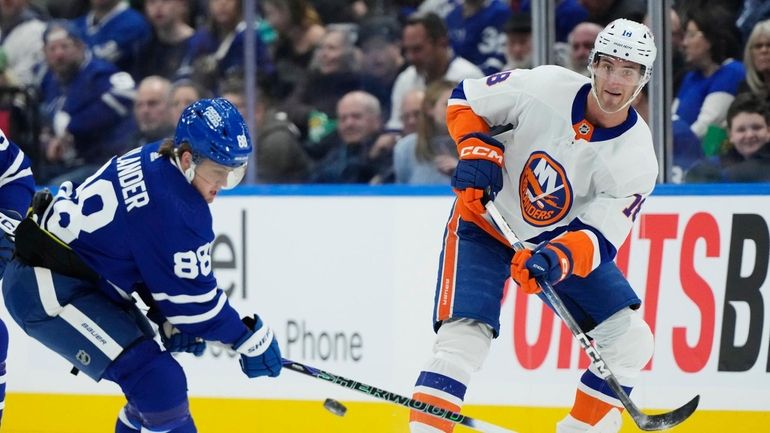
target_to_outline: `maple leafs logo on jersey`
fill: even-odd
[[[559,221],[566,216],[570,209],[573,201],[573,193],[564,169],[560,164],[546,153],[541,151],[536,151],[531,154],[520,176],[519,187],[522,215],[525,221],[534,226],[541,227],[551,225]]]

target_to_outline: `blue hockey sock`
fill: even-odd
[[[120,385],[129,403],[121,412],[121,417],[116,424],[116,433],[124,433],[135,432],[138,425],[142,432],[193,433],[197,432],[188,407],[186,378],[181,367],[168,352],[161,352],[157,344],[151,340],[145,340],[128,349],[115,360],[106,371],[104,378],[115,382]]]

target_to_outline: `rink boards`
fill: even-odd
[[[258,312],[275,330],[285,357],[407,396],[432,343],[431,317],[436,268],[443,228],[453,197],[440,188],[273,187],[241,189],[218,199],[212,208],[217,236],[211,259],[221,287],[228,292],[230,302],[242,313]],[[661,187],[646,201],[632,233],[618,256],[618,263],[645,302],[642,311],[656,334],[656,354],[631,397],[641,408],[672,409],[701,394],[701,410],[674,432],[762,432],[770,420],[770,294],[767,276],[770,245],[770,187],[745,187],[719,189]],[[277,379],[247,380],[231,352],[210,346],[203,357],[178,356],[187,371],[193,412],[201,432],[406,432],[407,410],[288,370]],[[503,301],[502,328],[483,370],[475,376],[467,396],[468,414],[523,433],[548,432],[571,404],[577,378],[587,363],[564,326],[534,298],[509,289]],[[68,364],[25,336],[1,309],[11,334],[4,432],[110,432],[122,400],[114,383],[94,383],[84,375],[72,376]],[[329,396],[349,405],[348,415],[341,419],[325,411],[320,403]],[[636,431],[627,419],[623,432]]]

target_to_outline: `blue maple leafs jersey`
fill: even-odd
[[[19,216],[23,217],[26,213],[32,199],[35,189],[32,172],[29,160],[19,147],[9,140],[0,129],[0,210],[6,210],[15,211]],[[9,217],[12,215],[5,215]]]
[[[214,240],[211,214],[207,203],[196,189],[188,183],[182,173],[169,159],[158,154],[160,141],[132,150],[122,156],[113,158],[75,189],[69,181],[64,183],[43,217],[43,226],[72,248],[86,263],[102,277],[98,286],[113,299],[127,299],[130,293],[140,290],[148,290],[163,315],[175,326],[183,332],[210,340],[216,340],[231,344],[247,331],[236,311],[229,305],[226,295],[218,287],[212,271],[211,247]]]
[[[505,35],[502,29],[512,12],[508,5],[498,0],[490,0],[478,12],[471,16],[465,17],[462,4],[458,6],[447,15],[445,20],[449,33],[450,42],[455,54],[464,58],[477,66],[487,75],[500,71],[505,63],[504,51]]]
[[[122,71],[130,71],[141,56],[144,48],[151,36],[151,26],[140,12],[131,8],[126,3],[120,3],[96,24],[93,11],[72,21],[84,37],[87,44],[97,57],[112,63]]]

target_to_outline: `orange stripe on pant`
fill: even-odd
[[[446,235],[444,241],[444,253],[442,265],[440,294],[439,292],[437,311],[437,321],[442,321],[451,317],[452,311],[456,273],[458,239],[457,230],[459,223],[460,213],[456,204],[453,209],[452,214],[447,224]]]
[[[614,406],[591,396],[580,390],[577,390],[576,395],[575,402],[571,410],[570,415],[574,418],[587,424],[594,425],[606,415]],[[618,409],[622,411],[624,407],[618,407]]]
[[[450,433],[453,431],[455,424],[450,421],[435,417],[425,413],[413,410],[410,410],[410,422],[417,422],[431,426],[440,430],[446,433]],[[412,398],[419,401],[455,412],[459,412],[461,407],[440,398],[424,393],[414,393]]]

